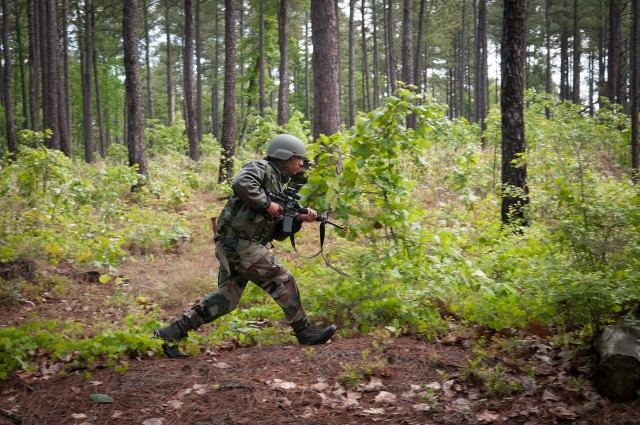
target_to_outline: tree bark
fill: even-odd
[[[481,129],[481,138],[482,148],[486,147],[486,138],[483,133],[486,131],[486,120],[488,109],[488,85],[487,64],[488,60],[487,43],[487,0],[479,0],[478,5],[478,19],[476,36],[475,93],[475,121],[480,123]]]
[[[527,174],[525,159],[526,147],[524,125],[524,101],[523,103],[526,23],[526,11],[525,0],[505,0],[503,18],[502,59],[501,96],[502,126],[502,182],[503,186],[501,219],[503,224],[519,227],[527,224],[525,209],[529,202],[528,197]]]
[[[63,102],[62,104],[64,108],[66,117],[65,123],[66,133],[69,134],[69,138],[71,138],[73,121],[72,120],[71,80],[70,77],[69,48],[69,34],[65,24],[62,31],[63,39],[63,51],[62,55],[63,63]],[[68,0],[63,0],[62,5],[62,22],[66,23],[68,20]],[[69,144],[69,153],[71,148]]]
[[[175,100],[173,84],[173,75],[172,52],[172,47],[170,27],[170,17],[169,13],[170,9],[170,0],[165,0],[165,22],[166,44],[166,77],[168,116],[168,125],[171,125],[175,119]]]
[[[14,120],[12,94],[11,93],[12,88],[11,83],[11,50],[9,45],[10,23],[10,4],[9,0],[2,0],[2,22],[3,26],[2,33],[2,40],[4,56],[4,63],[2,69],[2,84],[5,112],[7,147],[10,154],[15,157],[18,149],[17,145],[15,124]]]
[[[236,147],[236,133],[237,129],[236,116],[236,73],[235,69],[236,61],[235,7],[234,0],[225,0],[225,73],[224,92],[223,123],[221,144],[223,150],[220,161],[218,181],[220,183],[225,181],[231,182],[234,170],[233,163]]]
[[[545,28],[546,58],[545,83],[545,90],[548,95],[552,94],[551,93],[552,78],[551,76],[552,72],[551,51],[551,16],[552,0],[545,0]],[[550,109],[549,106],[545,107],[545,114],[547,119],[550,119],[551,115]]]
[[[375,109],[379,106],[380,96],[379,65],[378,46],[378,26],[376,10],[376,0],[371,0],[372,4],[372,20],[373,34],[372,32],[373,40],[373,108]]]
[[[99,135],[99,152],[102,159],[106,158],[108,152],[107,137],[105,133],[105,124],[103,107],[98,68],[97,61],[97,53],[94,47],[93,54],[93,61],[92,59],[93,66],[95,91],[96,95],[96,105]],[[95,15],[93,19],[95,22]]]
[[[387,83],[388,95],[393,95],[396,89],[396,82],[397,78],[396,73],[396,60],[393,31],[393,0],[387,0],[385,7],[385,24],[386,46],[387,68]]]
[[[220,115],[219,110],[219,60],[220,52],[219,29],[219,11],[217,3],[216,5],[214,19],[215,23],[214,27],[215,47],[212,93],[212,132],[215,138],[220,142],[220,124],[219,119]]]
[[[148,173],[146,161],[144,129],[144,118],[139,58],[137,28],[138,24],[138,5],[137,0],[123,0],[123,41],[124,51],[126,114],[125,126],[127,130],[126,135],[126,145],[128,149],[129,166],[138,165],[138,173],[148,179]],[[147,182],[141,178],[131,190],[137,190]]]
[[[403,79],[406,84],[414,84],[413,77],[414,77],[413,66],[413,0],[404,0],[403,13],[403,34],[402,51],[403,73]],[[406,123],[409,128],[416,128],[416,119],[415,115],[411,114],[407,118]]]
[[[638,390],[640,390],[640,345],[637,341],[640,337],[640,308],[636,305],[622,322],[615,326],[609,326],[604,329],[601,335],[597,338],[595,346],[600,360],[594,372],[594,385],[600,394],[614,401],[629,401],[638,397]]]
[[[93,66],[92,61],[93,57],[92,28],[92,5],[91,0],[84,0],[84,45],[82,51],[82,83],[83,127],[84,155],[86,163],[92,163],[94,159],[93,132],[93,111],[92,88],[92,78]]]
[[[194,61],[194,9],[193,0],[184,0],[184,13],[185,17],[184,36],[184,48],[183,55],[184,73],[183,77],[185,110],[186,120],[186,131],[189,143],[189,157],[194,161],[200,161],[201,155],[198,139],[193,83]]]
[[[202,63],[201,65],[202,54],[201,16],[200,11],[201,0],[195,0],[195,49],[196,67],[195,71],[196,79],[196,95],[195,99],[196,131],[198,146],[202,142],[203,130],[202,101]]]
[[[349,0],[349,23],[348,46],[348,108],[349,112],[347,126],[351,127],[355,124],[356,108],[355,79],[355,30],[354,26],[355,0]]]
[[[29,0],[27,5],[29,38],[29,105],[31,122],[31,128],[35,131],[40,131],[40,121],[41,117],[40,110],[40,65],[39,26],[39,14],[34,0]]]
[[[58,104],[59,82],[59,53],[58,44],[57,21],[54,0],[44,0],[40,2],[40,37],[42,82],[43,114],[43,127],[52,131],[51,137],[47,139],[46,144],[49,148],[61,150],[61,143]]]
[[[631,73],[630,96],[631,103],[630,107],[631,123],[631,156],[632,178],[635,183],[640,182],[640,170],[639,135],[640,94],[640,2],[635,0],[632,4],[632,22],[630,42],[631,48]]]
[[[314,0],[311,5],[312,40],[313,50],[312,59],[314,79],[314,128],[313,137],[316,141],[322,134],[330,136],[339,131],[341,118],[340,95],[340,65],[338,51],[338,20],[333,0]]]
[[[621,0],[609,0],[609,44],[608,67],[607,94],[608,99],[612,102],[620,104],[624,104],[624,91],[623,62],[622,9]]]
[[[152,86],[152,71],[150,57],[150,53],[151,47],[150,43],[149,31],[148,4],[147,0],[143,0],[142,8],[143,8],[144,31],[145,47],[145,57],[146,79],[148,117],[153,120],[155,117],[155,111],[154,98]]]
[[[23,55],[23,49],[21,23],[20,8],[14,8],[15,13],[16,33],[16,37],[17,51],[20,73],[22,113],[22,128],[27,130],[29,118],[28,99],[26,85],[26,80],[25,63]]]
[[[288,0],[280,0],[278,11],[278,33],[280,56],[280,65],[279,69],[280,79],[278,105],[278,125],[282,127],[288,123],[289,119],[289,72],[288,68],[289,54],[288,38],[289,34],[289,4]]]
[[[572,101],[576,104],[580,104],[580,86],[581,64],[580,65],[581,57],[581,43],[579,23],[579,13],[578,0],[574,0],[573,7],[573,68]]]
[[[362,66],[363,92],[363,109],[366,113],[371,110],[370,76],[369,73],[367,40],[366,34],[366,0],[361,0],[361,15],[362,19],[361,24],[361,30]]]

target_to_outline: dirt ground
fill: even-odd
[[[617,404],[598,396],[587,377],[596,359],[591,352],[580,352],[555,345],[545,338],[526,334],[504,338],[505,351],[486,346],[483,365],[473,363],[479,356],[472,336],[453,328],[450,336],[431,341],[411,336],[385,337],[366,335],[339,336],[324,346],[302,347],[294,343],[237,347],[229,351],[229,345],[212,346],[189,359],[171,359],[148,354],[128,360],[129,368],[123,375],[111,367],[96,367],[89,372],[81,369],[60,377],[47,362],[40,365],[40,373],[15,373],[0,383],[0,424],[138,424],[142,425],[205,424],[521,424],[556,424],[607,425],[640,424],[640,400]],[[215,262],[206,225],[193,226],[202,229],[179,253],[157,255],[153,263],[131,260],[120,270],[129,279],[126,285],[102,284],[97,281],[98,272],[72,275],[74,283],[64,292],[42,291],[25,295],[35,301],[12,308],[0,308],[0,326],[14,326],[33,319],[77,320],[86,324],[117,321],[128,313],[129,301],[143,297],[150,302],[156,297],[157,304],[167,316],[180,314],[190,304],[210,291],[215,281]],[[302,252],[314,251],[301,237],[298,244]],[[197,206],[188,214],[202,216]],[[96,393],[109,396],[108,400],[96,398]],[[68,270],[48,270],[69,275]],[[264,326],[283,326],[272,321]],[[173,285],[157,288],[163,281]]]

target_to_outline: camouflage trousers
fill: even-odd
[[[267,292],[283,311],[286,319],[289,324],[305,318],[306,314],[301,303],[299,289],[291,272],[274,257],[267,247],[257,242],[242,239],[230,238],[216,242],[216,256],[221,263],[218,278],[218,289],[211,293],[198,304],[204,314],[204,322],[208,323],[232,311],[236,308],[249,281],[253,282]]]

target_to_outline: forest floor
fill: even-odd
[[[187,359],[170,359],[151,354],[129,359],[129,369],[123,374],[98,362],[91,370],[77,370],[60,377],[58,366],[43,358],[37,371],[16,373],[0,383],[0,424],[130,424],[153,425],[192,424],[504,424],[640,424],[640,400],[618,404],[598,396],[587,377],[596,359],[592,351],[578,351],[529,333],[499,337],[501,349],[485,346],[484,358],[492,358],[494,369],[474,364],[480,346],[473,334],[452,322],[452,334],[437,341],[408,336],[353,335],[336,337],[325,346],[303,347],[291,342],[269,345],[241,346],[221,343]],[[74,275],[73,283],[63,293],[46,291],[31,296],[35,302],[0,310],[0,326],[15,326],[31,320],[76,320],[88,325],[120,321],[133,308],[160,307],[166,317],[177,316],[214,287],[217,267],[210,244],[210,231],[205,224],[206,203],[215,199],[202,199],[185,213],[193,223],[201,219],[192,241],[176,253],[157,255],[152,264],[140,259],[127,261],[119,271],[128,279],[124,285],[99,283],[92,272]],[[109,394],[113,402],[93,401],[93,394]],[[263,325],[287,331],[282,324],[267,320]],[[300,237],[299,250],[313,251]]]

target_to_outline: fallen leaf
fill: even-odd
[[[375,415],[384,414],[385,412],[386,411],[382,408],[372,408],[364,410],[363,411],[362,413],[367,414]]]
[[[573,411],[563,406],[556,406],[549,409],[549,412],[557,418],[562,419],[571,420],[576,418],[577,416],[576,412]]]
[[[369,391],[374,391],[379,389],[384,388],[384,386],[380,378],[375,377],[371,377],[370,382],[366,384],[361,387],[361,390],[366,392]]]
[[[228,363],[222,362],[216,362],[218,363],[214,363],[214,367],[221,369],[227,369],[231,367]]]
[[[542,397],[542,401],[558,401],[559,399],[557,396],[550,391],[545,389],[543,392]]]
[[[77,414],[73,414],[71,415],[73,418],[78,420],[82,419],[86,419],[89,417],[85,414],[83,413],[79,413]]]
[[[142,425],[163,425],[164,423],[164,418],[151,418],[144,420],[142,423]]]
[[[414,410],[421,411],[427,411],[431,409],[431,407],[429,404],[425,403],[422,403],[418,404],[412,405],[412,407]]]
[[[111,418],[115,419],[120,418],[123,414],[124,412],[117,410],[111,415]]]
[[[476,414],[476,419],[480,422],[494,422],[499,420],[500,419],[500,415],[491,412],[487,410],[483,412],[478,414]]]
[[[329,388],[330,386],[329,384],[322,382],[318,382],[318,383],[311,385],[310,388],[320,392],[325,390]]]
[[[91,400],[98,403],[112,403],[114,400],[110,395],[106,394],[99,394],[95,393],[97,394],[91,394],[90,397]]]
[[[296,388],[297,386],[295,383],[291,382],[284,381],[276,378],[272,381],[274,382],[268,381],[267,382],[271,387],[275,389],[288,390]]]
[[[183,402],[176,400],[171,400],[167,403],[169,407],[175,410],[182,408],[183,404]]]
[[[375,402],[388,405],[392,405],[396,403],[397,399],[396,395],[392,393],[385,391],[381,391],[375,398]]]

